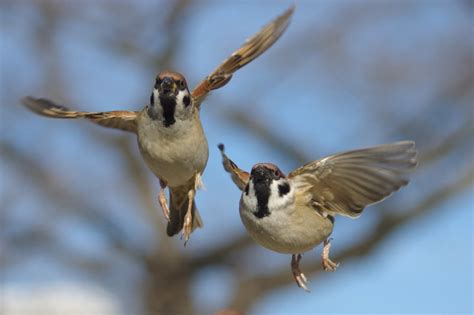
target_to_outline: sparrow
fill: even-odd
[[[287,177],[276,165],[269,163],[260,163],[253,166],[250,174],[240,169],[224,152],[224,144],[219,145],[223,160],[224,169],[230,174],[234,183],[242,192],[239,208],[241,221],[252,238],[263,247],[280,253],[292,255],[291,266],[293,278],[299,287],[308,292],[307,279],[299,267],[302,254],[323,243],[322,264],[325,271],[335,271],[339,264],[332,261],[329,257],[331,242],[330,236],[333,230],[336,215],[346,216],[354,219],[360,216],[365,207],[381,201],[408,183],[408,173],[417,166],[417,154],[414,141],[402,141],[394,143],[340,153],[311,162],[290,172]]]
[[[149,104],[140,111],[123,111],[95,112],[75,111],[44,98],[24,97],[21,102],[33,112],[47,117],[69,119],[84,118],[101,126],[130,132],[136,134],[139,150],[147,166],[160,181],[158,199],[167,221],[167,236],[173,236],[181,231],[186,245],[192,230],[203,225],[194,201],[196,190],[201,184],[201,177],[206,166],[208,158],[208,143],[200,119],[200,111],[202,102],[211,91],[222,87],[230,81],[234,72],[246,65],[263,53],[275,43],[288,27],[295,7],[291,7],[282,14],[262,28],[259,32],[249,39],[190,92],[185,78],[182,74],[172,71],[162,71],[156,77]],[[169,187],[169,207],[164,191]]]

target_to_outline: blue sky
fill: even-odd
[[[213,94],[203,108],[202,118],[210,146],[210,157],[204,179],[206,189],[197,196],[206,228],[196,233],[186,251],[195,254],[244,232],[237,212],[239,193],[222,170],[216,144],[224,142],[232,159],[247,170],[256,162],[268,161],[278,164],[286,173],[298,165],[263,143],[253,134],[222,118],[220,107],[228,106],[249,113],[286,140],[298,144],[306,155],[315,159],[343,150],[399,140],[403,135],[394,131],[400,116],[413,119],[439,87],[446,84],[443,78],[463,72],[456,64],[442,61],[453,56],[448,47],[472,47],[466,36],[472,28],[472,20],[453,3],[445,1],[407,1],[404,6],[395,1],[369,2],[367,9],[374,10],[373,18],[364,23],[358,22],[337,53],[351,58],[331,57],[327,49],[313,44],[316,39],[328,45],[320,36],[321,30],[335,28],[343,11],[354,7],[354,2],[337,1],[297,2],[297,10],[288,31],[276,45],[256,61],[238,72],[229,85]],[[29,31],[36,27],[35,12],[26,1],[23,7],[1,13],[2,138],[14,142],[16,146],[63,175],[63,181],[84,194],[101,195],[99,203],[120,221],[130,223],[127,235],[132,243],[148,246],[151,232],[140,217],[129,213],[137,203],[125,194],[121,169],[125,160],[112,148],[91,140],[88,128],[98,128],[85,123],[43,120],[19,109],[10,112],[6,103],[28,94],[51,97],[56,95],[44,95],[48,82],[42,81],[45,68],[58,67],[64,75],[69,101],[86,110],[140,109],[148,100],[155,73],[164,69],[145,67],[136,59],[110,52],[105,44],[97,43],[94,27],[109,27],[96,21],[102,18],[111,22],[110,29],[119,28],[127,20],[113,19],[113,12],[98,10],[89,2],[87,17],[99,17],[89,26],[76,20],[66,21],[55,39],[58,50],[57,55],[45,60],[36,55]],[[377,313],[472,313],[473,251],[473,187],[440,205],[428,216],[421,217],[393,233],[368,259],[343,261],[338,271],[310,279],[312,291],[309,295],[293,285],[281,288],[262,298],[250,314]],[[196,7],[183,21],[186,33],[174,60],[174,70],[183,72],[192,86],[212,70],[247,37],[288,6],[290,2],[211,2]],[[9,270],[4,276],[3,288],[61,282],[90,284],[93,280],[81,276],[41,255],[33,253],[30,260]],[[417,197],[447,182],[467,168],[466,161],[454,155],[445,161],[423,168],[413,176],[412,183],[387,201],[403,210],[417,201]],[[14,221],[26,226],[36,220],[46,220],[37,204],[49,205],[48,197],[40,194],[31,182],[2,165],[2,198],[16,197]],[[226,306],[232,294],[230,287],[235,280],[224,267],[204,269],[192,285],[197,303],[205,312]],[[100,254],[105,242],[88,224],[65,218],[55,234],[73,247],[92,256]],[[334,232],[334,253],[365,233],[374,223],[376,207],[372,207],[357,221],[339,217]],[[447,110],[436,117],[416,117],[421,123],[433,118],[432,137],[415,139],[421,149],[437,143],[437,136],[455,128],[465,119],[455,109]],[[255,272],[267,272],[284,265],[289,265],[290,258],[255,246],[247,257],[240,257],[243,265],[255,264]],[[407,66],[388,92],[382,90],[384,77],[375,72],[374,59],[381,60],[381,65]],[[136,279],[141,272],[127,265],[125,280],[111,279],[108,284],[120,286],[129,279]],[[127,312],[118,289],[107,295]],[[303,262],[319,260],[320,247],[304,256]],[[158,184],[150,173],[148,182],[157,190]],[[166,34],[156,34],[157,46]],[[146,11],[149,5],[142,0],[139,5]],[[378,105],[368,110],[367,102]],[[15,70],[14,83],[9,77]],[[41,141],[33,139],[38,134]]]

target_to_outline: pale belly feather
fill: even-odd
[[[332,233],[333,223],[327,218],[322,217],[315,211],[311,209],[305,210],[306,215],[295,215],[295,212],[276,211],[268,216],[261,218],[257,218],[254,214],[249,211],[244,211],[241,204],[240,215],[243,223],[249,233],[254,240],[262,246],[274,251],[282,253],[291,254],[303,253],[312,249],[324,241]]]
[[[156,176],[166,181],[169,187],[177,187],[185,184],[197,173],[202,173],[207,163],[208,157],[208,143],[200,124],[192,121],[178,121],[172,126],[166,128],[149,119],[143,120],[138,129],[138,140],[140,151],[145,161],[148,166]]]

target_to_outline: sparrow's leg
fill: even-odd
[[[183,236],[185,244],[185,246],[188,240],[193,228],[193,212],[192,212],[194,197],[195,197],[195,193],[197,189],[201,184],[200,174],[196,174],[194,179],[194,183],[193,188],[189,190],[188,195],[188,206],[186,214],[184,218],[183,229]]]
[[[164,215],[168,222],[170,221],[170,212],[165,194],[165,189],[167,186],[166,182],[160,179],[160,189],[158,199]]]
[[[184,216],[183,231],[184,244],[185,246],[187,242],[192,231],[192,225],[193,219],[192,212],[193,202],[195,194],[195,190],[191,189],[188,193],[188,208],[185,217]]]
[[[303,255],[299,254],[294,254],[292,255],[291,266],[292,272],[294,279],[298,286],[308,292],[310,292],[310,291],[306,284],[308,283],[306,276],[302,273],[299,267],[299,263]]]
[[[330,260],[329,255],[331,244],[331,238],[329,238],[324,241],[324,245],[322,255],[322,264],[325,271],[335,271],[336,269],[339,265],[339,263],[336,263]]]

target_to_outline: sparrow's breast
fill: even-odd
[[[286,209],[289,211],[275,211],[266,216],[259,218],[249,209],[248,210],[241,200],[240,207],[240,214],[242,222],[253,239],[262,246],[274,251],[282,253],[291,254],[302,253],[310,250],[321,243],[332,233],[333,223],[329,218],[325,218],[320,215],[313,209],[309,207],[301,207],[297,209]]]
[[[169,127],[165,127],[160,123],[147,119],[145,116],[138,120],[138,125],[137,132],[140,151],[145,161],[148,166],[156,176],[166,181],[169,187],[177,187],[183,185],[195,174],[203,172],[208,160],[208,143],[199,120],[198,119],[179,121]]]

